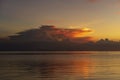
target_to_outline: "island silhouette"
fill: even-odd
[[[5,39],[0,38],[0,51],[120,51],[120,42],[118,41],[113,41],[106,38],[107,39],[101,39],[97,41],[92,41],[92,37],[88,36],[84,36],[80,37],[78,36],[84,34],[82,33],[87,33],[92,32],[92,30],[86,29],[66,29],[58,28],[52,25],[42,25],[40,28],[27,30],[20,32],[19,32],[14,35],[7,36],[9,37]]]

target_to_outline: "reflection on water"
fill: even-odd
[[[0,79],[3,80],[120,80],[120,76],[119,78],[120,72],[120,66],[119,62],[120,58],[119,54],[114,54],[110,53],[102,54],[99,52],[100,53],[86,54],[69,54],[49,55],[50,54],[44,55],[5,55],[1,55],[0,58]]]

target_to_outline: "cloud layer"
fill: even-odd
[[[15,36],[10,36],[11,39],[18,40],[28,40],[43,41],[63,41],[67,40],[72,41],[80,41],[78,40],[83,41],[85,40],[86,41],[90,40],[90,37],[86,37],[87,34],[93,32],[91,29],[87,28],[74,29],[70,29],[58,28],[54,26],[44,25],[42,26],[38,29],[34,29],[28,30],[22,32],[16,33],[19,35]]]

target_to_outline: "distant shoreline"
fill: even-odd
[[[0,55],[49,55],[47,54],[52,55],[66,54],[89,54],[87,53],[91,54],[89,53],[103,52],[104,53],[105,52],[109,52],[107,53],[112,52],[120,52],[120,51],[0,51]]]

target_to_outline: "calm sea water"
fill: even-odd
[[[53,52],[53,54],[50,53],[52,52],[46,52],[45,55],[40,53],[41,54],[30,55],[0,55],[0,80],[120,80],[120,52]],[[32,53],[34,54],[34,52]]]

